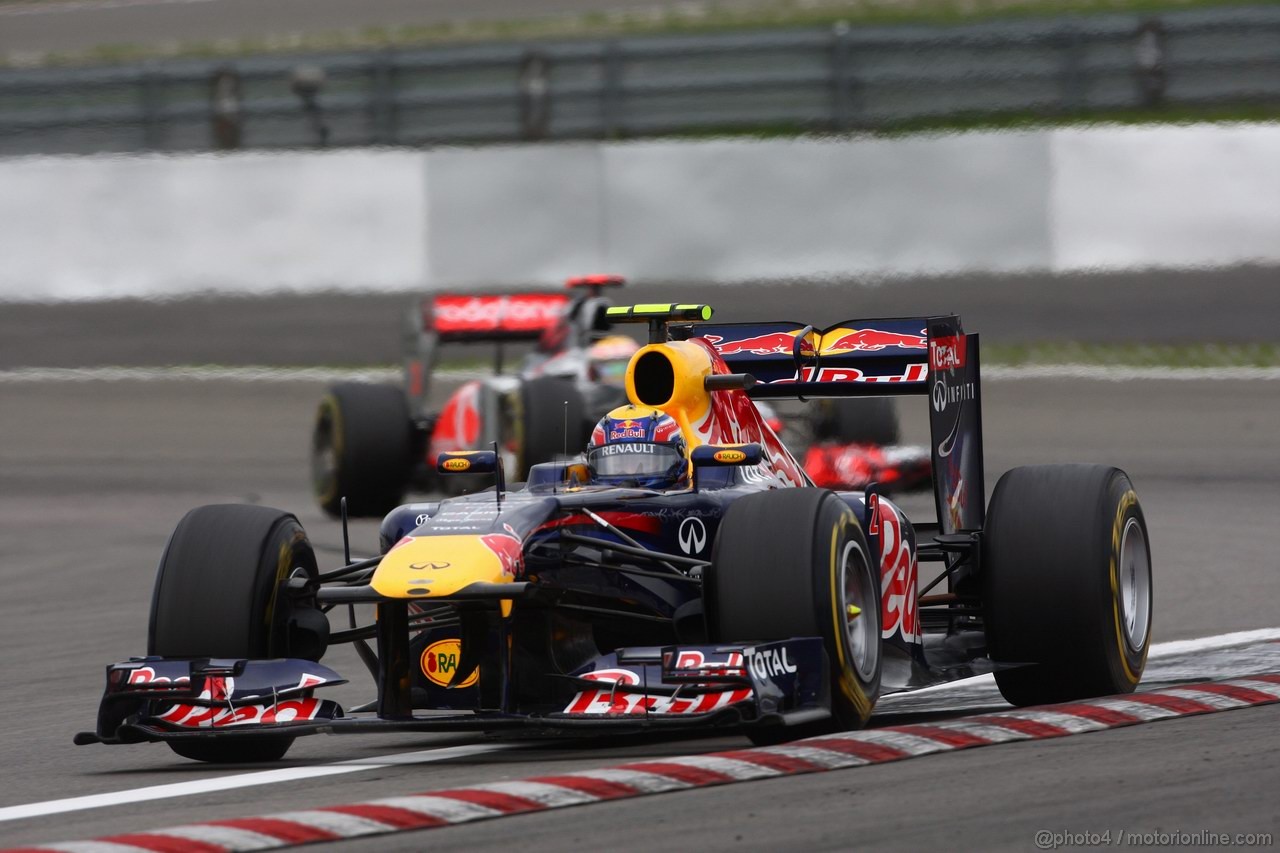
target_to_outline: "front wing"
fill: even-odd
[[[532,735],[615,734],[657,729],[798,725],[830,716],[826,656],[820,638],[800,638],[769,643],[631,648],[602,656],[571,675],[553,676],[567,681],[572,697],[563,707],[521,708],[463,713],[419,712],[394,718],[363,712],[347,713],[334,701],[314,697],[315,690],[344,682],[337,674],[318,663],[292,659],[272,661],[182,661],[159,658],[138,658],[109,666],[96,731],[77,734],[78,744],[400,731],[462,731]]]

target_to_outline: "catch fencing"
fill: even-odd
[[[841,132],[967,117],[1067,116],[1167,106],[1242,105],[1280,102],[1280,6],[1181,11],[1156,15],[1116,14],[990,22],[960,26],[833,27],[553,42],[528,42],[218,60],[170,60],[111,66],[0,71],[0,154],[176,151],[630,138],[664,134],[818,131]]]

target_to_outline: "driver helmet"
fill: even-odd
[[[596,425],[586,452],[586,461],[591,470],[594,483],[647,488],[670,488],[687,483],[688,461],[685,441],[678,423],[670,416],[657,409],[628,405],[613,409]]]
[[[626,373],[632,355],[641,347],[633,338],[620,335],[608,335],[593,343],[587,350],[587,355],[593,380],[620,387],[624,386]]]

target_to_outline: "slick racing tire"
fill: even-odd
[[[1150,638],[1152,606],[1151,561],[1143,512],[1128,476],[1120,469],[1099,465],[1041,465],[1010,469],[997,483],[988,511],[981,563],[983,611],[988,651],[996,663],[1025,663],[1031,666],[995,671],[996,682],[1006,701],[1021,706],[1059,702],[1134,691],[1144,669]]]
[[[878,696],[881,676],[881,616],[878,566],[874,568],[863,530],[849,507],[829,491],[812,488],[793,488],[753,494],[738,499],[729,507],[718,530],[710,565],[704,575],[704,608],[711,642],[750,642],[821,636],[828,660],[832,719],[827,725],[755,728],[747,732],[756,743],[772,743],[827,731],[860,728],[867,722]],[[851,605],[860,611],[850,615]]]
[[[845,444],[872,444],[881,446],[894,445],[900,443],[900,425],[892,397],[878,398],[848,399],[830,399],[815,401],[809,413],[810,423],[814,441],[819,442],[829,441]]]
[[[402,391],[394,386],[359,383],[343,383],[332,386],[320,402],[313,431],[311,461],[313,491],[321,508],[330,515],[339,516],[341,499],[346,496],[348,514],[353,517],[379,517],[399,505],[412,471],[413,426],[406,399]]]
[[[315,583],[318,573],[314,552],[304,530],[292,514],[266,507],[234,504],[202,506],[191,511],[179,522],[162,556],[154,589],[148,635],[148,654],[174,658],[268,659],[279,656],[319,660],[328,642],[328,620],[312,600],[291,601],[282,594],[282,583],[299,573]],[[194,760],[222,763],[273,761],[285,755],[294,737],[265,736],[214,742],[172,741],[168,744],[175,753]]]
[[[530,467],[535,464],[552,461],[566,453],[575,454],[582,452],[589,440],[592,424],[588,422],[584,400],[573,380],[560,377],[539,377],[522,382],[520,393],[520,428],[519,447],[520,471],[516,473],[520,481],[526,480]]]

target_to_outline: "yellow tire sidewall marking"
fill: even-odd
[[[1128,510],[1137,504],[1136,493],[1130,488],[1121,497],[1113,522],[1112,538],[1110,558],[1110,589],[1112,601],[1115,637],[1124,674],[1130,684],[1137,684],[1147,656],[1148,644],[1143,646],[1137,674],[1130,666],[1128,659],[1128,649],[1123,630],[1119,590],[1119,568],[1121,542]]]
[[[854,519],[848,512],[842,514],[838,522],[832,529],[830,557],[830,594],[836,651],[840,669],[839,674],[839,685],[842,693],[854,706],[860,717],[864,720],[870,716],[871,710],[870,701],[858,683],[851,667],[846,661],[847,626],[846,621],[842,616],[840,603],[842,590],[839,589],[840,573],[837,563],[840,534]]]

